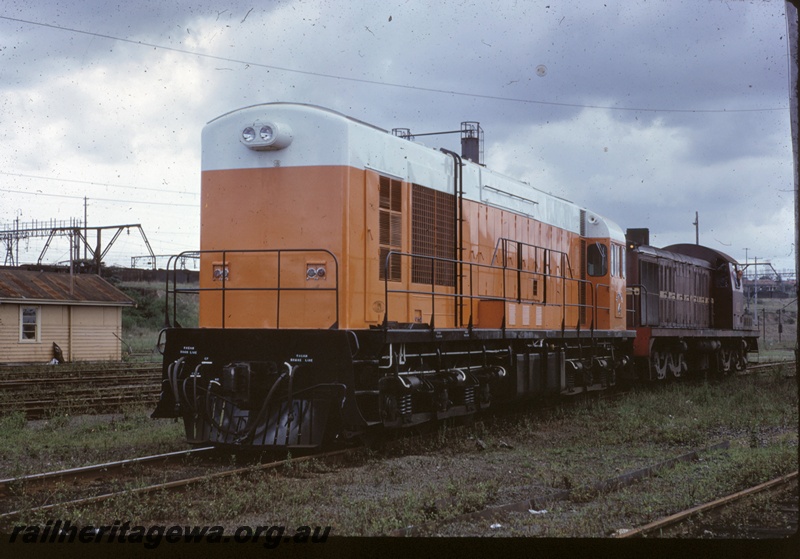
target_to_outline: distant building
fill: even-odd
[[[770,277],[761,277],[757,282],[751,278],[745,278],[744,283],[744,289],[745,295],[749,298],[753,298],[757,290],[758,298],[781,298],[796,297],[796,280],[792,279],[786,280],[781,280],[779,276],[776,280]]]
[[[0,363],[12,363],[47,362],[63,356],[63,361],[89,361],[120,360],[122,355],[122,307],[135,305],[130,298],[97,275],[86,274],[74,275],[62,273],[0,268]]]

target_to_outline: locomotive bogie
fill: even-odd
[[[348,333],[338,330],[217,329],[213,328],[187,329],[169,329],[164,351],[165,373],[161,399],[153,417],[183,417],[188,442],[225,445],[308,448],[316,448],[342,433],[363,431],[363,419],[353,403],[353,372]]]

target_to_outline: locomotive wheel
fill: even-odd
[[[654,351],[651,361],[652,368],[658,380],[664,380],[667,376],[669,357],[668,353],[658,351]]]
[[[723,348],[720,353],[721,367],[721,371],[724,375],[730,373],[731,369],[732,355],[732,351],[728,349]]]
[[[735,372],[740,372],[745,370],[747,366],[747,359],[745,353],[742,351],[736,351],[733,357],[733,363]]]
[[[668,362],[670,374],[676,378],[680,378],[683,364],[683,354],[679,353],[670,352],[668,355]]]

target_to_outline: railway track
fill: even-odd
[[[796,361],[777,361],[779,362],[757,363],[748,364],[747,372],[752,372],[761,371],[767,369],[772,369],[781,366],[786,370],[784,372],[787,376],[796,375]]]
[[[682,511],[637,528],[619,530],[609,536],[613,538],[639,538],[643,537],[740,539],[745,538],[787,538],[797,533],[798,525],[798,471],[791,473],[711,502]],[[442,535],[448,533],[447,526],[489,526],[493,529],[515,523],[512,517],[545,514],[560,502],[572,500],[576,495],[605,495],[622,490],[682,463],[696,461],[702,454],[727,449],[730,443],[726,441],[660,462],[651,466],[628,472],[617,477],[570,489],[537,489],[535,495],[520,501],[497,505],[436,521],[392,531],[385,535],[397,537]],[[719,514],[723,509],[741,506],[743,501],[768,492],[773,492],[772,505],[765,505],[763,499],[746,516],[746,521],[733,521]],[[761,513],[765,508],[780,513],[780,520],[769,523]],[[448,503],[440,501],[433,506],[446,509]],[[768,518],[775,519],[775,514]]]
[[[198,448],[142,457],[73,468],[0,480],[0,499],[7,499],[23,490],[29,491],[49,488],[58,483],[73,483],[112,476],[128,468],[146,464],[154,464],[163,465],[185,459],[190,456],[206,455],[213,451],[213,447]]]
[[[187,461],[193,458],[206,458],[215,456],[214,447],[205,447],[196,449],[163,454],[9,479],[0,481],[0,532],[23,515],[33,516],[66,507],[83,507],[95,505],[123,496],[135,496],[140,497],[163,491],[177,491],[204,482],[245,475],[255,472],[287,466],[315,459],[331,458],[353,452],[352,448],[237,467],[228,464],[207,462],[200,465],[211,470],[198,473],[199,466],[188,466]],[[133,478],[144,479],[149,475],[141,470],[144,465],[156,469],[154,477],[165,478],[165,468],[171,468],[175,474],[167,481],[147,482],[134,487],[117,488]]]
[[[65,473],[55,477],[51,474],[32,476],[27,480],[20,479],[0,481],[0,530],[20,514],[25,518],[42,518],[42,514],[60,507],[71,509],[96,506],[103,502],[128,495],[143,496],[161,491],[175,491],[185,489],[209,480],[217,480],[258,471],[350,452],[346,450],[332,453],[237,467],[231,464],[217,463],[208,471],[200,472],[194,467],[198,464],[190,464],[177,453],[168,476],[163,470],[159,472],[161,479],[144,482],[146,476],[134,461],[121,461],[128,464],[113,472],[109,464],[99,464],[84,474]],[[535,494],[528,500],[489,508],[454,519],[470,523],[472,519],[479,519],[481,524],[490,525],[485,521],[498,515],[520,515],[528,517],[557,505],[559,501],[572,501],[575,495],[579,497],[612,493],[682,461],[693,461],[698,458],[695,452],[612,479],[606,480],[590,487],[577,487],[565,490],[553,487],[540,494],[531,489]],[[437,526],[419,526],[413,530],[395,535],[423,535],[437,533]],[[8,490],[13,491],[19,505],[3,501]],[[724,443],[696,451],[700,452],[716,451],[728,445]],[[159,457],[154,457],[152,464],[161,470],[169,469],[158,462]],[[433,504],[445,512],[449,508],[446,502]],[[44,489],[34,491],[34,487],[41,483]],[[65,485],[72,490],[68,496],[64,490]],[[24,496],[20,492],[25,486],[29,490]],[[136,487],[131,486],[131,477],[136,481]],[[40,496],[35,499],[28,498],[35,493]],[[126,470],[136,475],[126,477]],[[108,475],[103,473],[104,468],[111,471]],[[38,477],[46,478],[42,482],[37,481]],[[635,520],[626,526],[638,524]],[[708,531],[719,532],[717,527]],[[129,482],[126,487],[122,481]]]
[[[154,405],[160,394],[161,364],[128,365],[124,364],[104,364],[84,365],[66,364],[55,366],[21,367],[0,366],[0,414],[23,411],[27,419],[40,419],[60,413],[81,414],[115,413],[125,406],[139,404]],[[751,372],[761,371],[780,365],[786,367],[786,374],[795,374],[795,362],[751,364],[747,370]]]
[[[207,447],[130,459],[0,480],[0,527],[24,514],[35,514],[71,504],[101,502],[118,494],[124,493],[123,487],[138,483],[142,480],[179,476],[181,471],[197,470],[193,460],[212,456],[213,448]]]
[[[133,364],[121,362],[78,362],[55,365],[10,365],[6,364],[0,365],[0,380],[34,380],[38,378],[56,379],[63,378],[91,378],[99,374],[108,373],[154,371],[159,371],[161,367],[160,363],[151,363]]]
[[[784,538],[797,534],[798,524],[798,470],[788,474],[707,503],[693,507],[637,528],[618,534],[619,538],[647,537],[732,538]],[[750,506],[755,497],[762,496],[767,493],[771,493],[772,502],[782,521],[775,524],[765,524],[763,511],[766,507],[763,500],[755,507]],[[721,521],[726,511],[736,508],[745,510],[744,521],[732,522]],[[748,505],[753,510],[747,511]]]
[[[135,366],[111,364],[84,366],[67,364],[47,367],[0,367],[0,413],[23,412],[27,419],[39,419],[61,413],[77,414],[118,412],[124,405],[138,404],[153,405],[157,399],[160,391],[161,372],[160,365],[152,364]]]

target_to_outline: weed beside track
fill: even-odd
[[[444,425],[424,436],[398,439],[379,450],[360,449],[338,464],[313,459],[239,477],[199,484],[180,494],[156,494],[146,500],[122,496],[95,508],[63,510],[57,514],[81,523],[108,523],[120,518],[141,524],[223,525],[232,532],[242,524],[331,525],[335,535],[371,536],[388,534],[412,526],[425,526],[424,536],[502,536],[605,537],[797,469],[798,410],[796,381],[779,372],[729,378],[713,383],[674,383],[651,390],[635,390],[615,398],[591,398],[544,413],[521,413],[511,416],[484,417],[467,426]],[[4,418],[12,443],[3,453],[0,464],[7,468],[21,461],[25,471],[8,472],[11,476],[54,468],[43,463],[60,462],[59,467],[75,466],[76,447],[89,457],[86,462],[110,460],[125,447],[127,455],[181,449],[183,440],[180,425],[167,420],[149,420],[142,410],[125,418],[80,425],[70,418],[57,425]],[[582,489],[722,441],[730,441],[727,449],[701,453],[697,460],[681,463],[613,492]],[[535,497],[542,497],[544,505],[520,512],[506,512],[494,519],[481,514],[461,521],[463,515]],[[546,500],[567,490],[569,498]]]

